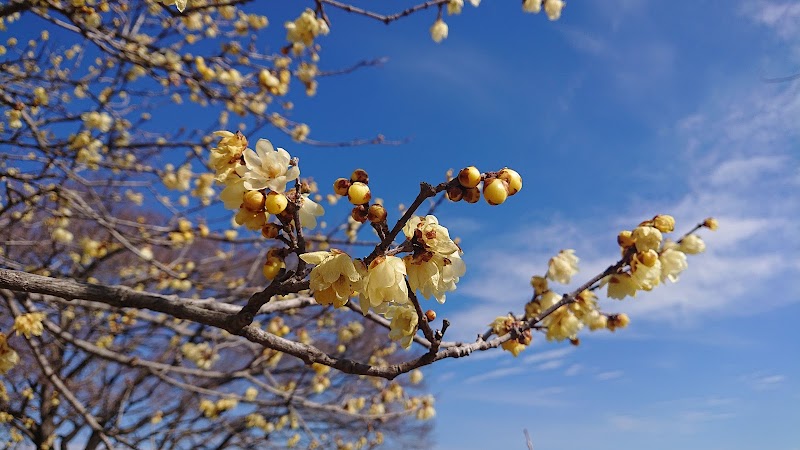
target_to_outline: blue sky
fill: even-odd
[[[333,14],[332,34],[323,41],[322,66],[381,56],[390,58],[385,66],[322,82],[316,99],[298,102],[297,113],[309,118],[314,139],[342,139],[383,133],[391,138],[412,137],[406,146],[328,150],[285,144],[300,156],[304,173],[320,172],[319,181],[346,174],[357,165],[370,171],[373,194],[393,203],[410,201],[420,180],[439,181],[446,169],[473,164],[485,171],[510,166],[524,175],[524,189],[502,206],[448,204],[436,213],[454,236],[461,236],[468,272],[438,315],[452,320],[450,339],[470,339],[498,314],[519,310],[529,294],[529,276],[544,271],[548,258],[563,248],[575,248],[582,261],[578,283],[603,269],[617,255],[616,233],[658,213],[674,214],[682,231],[709,215],[720,218],[720,231],[702,233],[709,251],[692,258],[680,282],[627,301],[602,300],[608,310],[629,312],[634,322],[620,332],[584,334],[579,348],[539,340],[517,358],[500,351],[437,364],[424,372],[438,398],[435,436],[438,449],[524,448],[523,428],[529,429],[536,449],[673,449],[800,449],[800,333],[795,323],[800,311],[800,239],[797,234],[800,206],[800,83],[766,84],[763,79],[800,72],[800,5],[790,1],[696,1],[678,8],[674,2],[630,1],[570,2],[559,22],[521,13],[516,5],[488,1],[448,20],[451,36],[438,46],[426,34],[435,13],[422,13],[388,27],[344,14]]]

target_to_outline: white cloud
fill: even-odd
[[[786,375],[776,374],[766,374],[759,372],[747,374],[740,377],[739,379],[755,390],[760,391],[776,389],[782,385],[786,379]]]
[[[800,85],[771,85],[752,80],[753,86],[741,86],[741,91],[724,99],[711,99],[696,112],[690,112],[675,125],[674,134],[686,142],[685,151],[676,153],[675,158],[685,162],[685,167],[662,186],[665,191],[684,192],[676,200],[657,202],[631,199],[629,211],[620,211],[623,220],[598,218],[589,223],[555,221],[548,226],[523,229],[513,238],[514,246],[477,253],[469,264],[472,272],[458,290],[481,300],[475,307],[460,310],[451,316],[453,323],[478,325],[478,330],[498,315],[511,311],[520,312],[530,293],[529,276],[544,273],[547,260],[561,248],[574,246],[581,257],[581,271],[574,281],[574,286],[608,266],[616,255],[608,251],[608,239],[621,229],[620,223],[633,224],[643,219],[642,209],[674,214],[680,230],[686,230],[707,216],[717,217],[721,225],[718,231],[701,230],[707,245],[707,253],[689,256],[689,268],[675,285],[670,283],[621,302],[602,300],[603,308],[626,311],[638,320],[645,319],[698,324],[707,319],[722,316],[747,316],[776,309],[800,299],[782,293],[800,291],[800,263],[796,257],[796,249],[800,248],[797,220],[800,216],[800,197],[797,189],[800,170],[800,146]]]
[[[579,374],[583,371],[583,366],[580,364],[572,364],[565,370],[564,375],[567,376],[575,376]]]
[[[595,375],[595,379],[599,381],[605,381],[612,380],[620,378],[624,375],[623,371],[616,370],[614,371],[609,371],[601,372]]]
[[[464,384],[471,384],[505,377],[518,374],[524,371],[525,369],[519,366],[511,367],[492,370],[482,374],[469,377],[464,380]]]
[[[541,351],[528,355],[523,358],[522,359],[524,363],[539,363],[539,362],[562,358],[567,355],[574,351],[574,347],[570,346],[571,347],[565,347],[558,349],[553,350]]]

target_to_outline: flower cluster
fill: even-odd
[[[457,182],[450,185],[447,190],[447,195],[450,200],[455,202],[463,200],[469,203],[476,203],[481,197],[481,183],[484,198],[488,204],[495,206],[504,203],[508,197],[514,195],[522,189],[522,177],[515,171],[506,167],[499,171],[483,174],[473,165],[460,170],[457,176]]]
[[[274,148],[270,141],[261,138],[257,143],[254,150],[247,147],[248,141],[240,132],[235,134],[228,131],[219,131],[214,134],[221,138],[217,146],[211,150],[210,165],[215,172],[214,179],[225,187],[219,195],[226,209],[237,211],[234,222],[251,230],[260,230],[264,237],[270,239],[278,238],[282,230],[294,228],[295,212],[305,228],[316,228],[317,218],[325,213],[322,206],[310,199],[307,186],[298,182],[298,189],[286,191],[288,183],[299,179],[300,173],[297,161],[283,148]],[[273,279],[285,265],[281,253],[272,252],[269,256],[263,270],[265,276],[269,279]],[[269,222],[270,215],[276,215],[278,223]]]
[[[403,258],[392,255],[379,255],[366,266],[361,260],[354,260],[343,251],[335,249],[305,253],[299,257],[307,263],[315,265],[310,274],[310,286],[318,303],[322,305],[332,305],[337,308],[344,306],[352,295],[358,295],[362,311],[366,314],[370,309],[392,321],[389,338],[402,342],[403,347],[408,348],[417,330],[420,318],[409,300],[409,285],[412,291],[418,290],[427,298],[434,297],[442,304],[445,300],[445,292],[454,290],[459,279],[465,273],[465,266],[460,256],[460,249],[450,238],[447,228],[440,226],[435,216],[420,217],[416,216],[407,221],[404,231],[413,253]]]
[[[16,317],[13,327],[17,335],[23,334],[26,338],[30,339],[32,335],[35,336],[41,336],[44,330],[43,323],[42,323],[45,317],[45,314],[40,312],[34,312],[21,315]]]
[[[623,256],[628,258],[627,268],[609,276],[603,281],[607,286],[607,294],[609,298],[622,299],[627,296],[635,297],[638,291],[650,291],[664,281],[676,282],[683,271],[688,267],[686,255],[701,253],[706,247],[701,238],[692,232],[676,242],[664,239],[662,234],[674,231],[675,219],[668,215],[657,215],[652,219],[641,223],[634,230],[625,230],[619,233],[617,241],[621,248]],[[710,218],[700,225],[715,230],[718,226],[716,219]]]
[[[461,250],[451,239],[447,229],[439,224],[436,216],[431,215],[424,217],[414,217],[407,222],[403,229],[406,238],[412,243],[414,250],[412,254],[403,258],[408,277],[409,284],[413,291],[420,291],[425,298],[434,297],[440,303],[445,303],[445,292],[455,290],[460,277],[464,275],[466,267],[460,255]]]

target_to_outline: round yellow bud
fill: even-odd
[[[471,203],[476,203],[480,198],[480,192],[478,188],[474,187],[475,188],[468,188],[464,189],[463,194],[463,198],[466,202]]]
[[[703,226],[713,231],[717,230],[718,228],[718,221],[714,218],[713,217],[709,217],[703,222]]]
[[[436,318],[436,312],[433,310],[427,310],[425,313],[426,320],[429,322],[433,322]]]
[[[674,230],[675,222],[674,218],[669,215],[657,215],[652,219],[653,226],[663,233],[671,232]]]
[[[351,174],[350,181],[355,182],[360,182],[366,184],[368,184],[369,179],[368,177],[368,173],[363,169],[357,169]]]
[[[637,258],[641,263],[648,267],[653,267],[659,259],[658,253],[653,249],[647,251],[638,253]]]
[[[357,205],[361,205],[365,204],[369,202],[371,198],[371,193],[369,187],[365,184],[361,182],[353,182],[350,186],[348,190],[348,199],[352,204]]]
[[[249,210],[255,212],[264,210],[265,196],[260,191],[254,190],[252,191],[248,191],[244,194],[243,201],[244,207]]]
[[[266,196],[265,203],[265,207],[267,211],[271,214],[279,214],[285,210],[288,204],[288,200],[284,194],[275,192],[271,192]]]
[[[518,172],[508,168],[503,168],[498,174],[498,178],[505,180],[508,184],[508,195],[513,195],[520,191],[522,187],[522,181],[521,177]]]
[[[483,194],[486,201],[491,205],[498,205],[503,203],[508,198],[508,183],[504,180],[497,178],[490,178],[485,180]]]
[[[338,195],[343,196],[348,196],[348,190],[352,182],[344,178],[338,178],[333,185],[334,192]]]
[[[480,182],[481,178],[481,174],[479,170],[474,166],[470,166],[465,168],[461,169],[457,177],[459,183],[463,186],[467,188],[473,188],[477,187]]]
[[[272,280],[279,275],[280,271],[284,266],[284,262],[277,258],[268,258],[265,264],[262,269],[262,272],[265,278]]]
[[[367,218],[370,222],[375,223],[379,223],[385,221],[387,217],[387,212],[383,206],[378,204],[372,204],[368,209],[367,214]]]
[[[629,317],[624,312],[620,314],[612,315],[608,316],[607,324],[607,328],[612,332],[619,328],[623,328],[627,326],[630,322]]]
[[[464,192],[461,186],[456,185],[452,185],[447,187],[446,193],[447,197],[450,201],[457,202],[461,200],[464,196]]]
[[[619,245],[623,248],[627,248],[632,246],[635,244],[635,240],[632,236],[632,232],[628,230],[624,230],[619,233],[617,240]]]

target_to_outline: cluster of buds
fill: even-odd
[[[334,191],[338,196],[347,197],[349,202],[355,205],[351,213],[351,217],[356,221],[360,223],[364,223],[368,221],[373,224],[385,224],[387,216],[385,208],[380,204],[376,203],[370,204],[372,197],[369,185],[369,177],[367,172],[362,169],[355,169],[349,179],[343,178],[338,178],[333,185]]]
[[[473,165],[460,170],[456,178],[447,189],[447,196],[450,200],[455,202],[463,200],[469,203],[476,203],[481,195],[480,185],[483,183],[482,189],[484,198],[490,205],[498,205],[504,203],[508,197],[514,195],[522,189],[522,178],[515,170],[504,168],[497,172],[490,172],[483,174]]]

